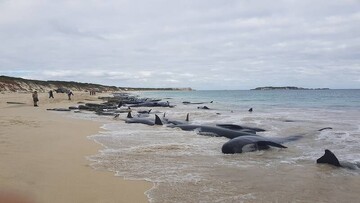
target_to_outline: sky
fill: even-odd
[[[61,0],[0,0],[0,75],[11,76],[42,80],[59,80],[95,83],[125,87],[189,87],[200,90],[249,89],[261,86],[294,86],[310,88],[320,88],[325,87],[337,89],[350,88],[360,88],[360,0],[206,0]]]

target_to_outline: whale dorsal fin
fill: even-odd
[[[341,167],[339,160],[337,158],[330,150],[326,149],[324,155],[318,159],[317,158],[317,163],[325,163],[336,166]]]
[[[189,113],[187,113],[186,120],[184,120],[188,122],[189,120]]]
[[[128,111],[127,118],[133,118],[130,111],[129,113]]]
[[[149,115],[152,110],[151,108],[148,112]]]
[[[163,125],[163,124],[160,118],[156,115],[155,116],[155,125]]]

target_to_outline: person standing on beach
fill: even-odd
[[[75,95],[71,92],[73,91],[69,91],[68,96],[68,100],[71,100],[71,95]]]
[[[51,89],[49,92],[49,98],[54,98],[53,93],[53,91]]]
[[[34,91],[32,95],[33,100],[34,104],[34,107],[38,107],[37,102],[39,101],[37,91]]]

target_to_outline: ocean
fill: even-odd
[[[110,170],[117,176],[132,180],[145,180],[153,183],[153,187],[146,193],[150,202],[358,202],[360,187],[360,170],[352,170],[317,164],[315,160],[323,155],[325,149],[329,149],[341,160],[360,163],[360,90],[276,90],[262,91],[240,90],[238,91],[166,91],[134,92],[141,97],[158,98],[171,103],[175,108],[152,108],[159,116],[166,112],[166,117],[180,120],[184,120],[187,113],[190,113],[190,122],[194,124],[214,124],[221,123],[246,125],[267,129],[257,134],[267,137],[283,137],[296,134],[304,134],[304,138],[293,142],[285,143],[286,149],[272,148],[267,150],[234,154],[222,154],[221,147],[229,139],[222,137],[201,136],[194,131],[185,131],[164,126],[149,126],[141,124],[127,124],[123,121],[86,114],[87,119],[106,121],[98,134],[88,137],[105,146],[98,154],[89,157],[95,170]],[[197,102],[206,102],[203,104],[192,104],[184,105],[182,101]],[[151,108],[139,107],[133,110],[147,110]],[[325,127],[331,127],[331,130],[317,131]],[[197,109],[202,106],[206,106],[211,109]],[[126,113],[119,116],[125,119]],[[249,112],[248,108],[253,108],[253,112]]]

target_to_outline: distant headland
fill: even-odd
[[[143,88],[123,87],[109,86],[97,84],[87,83],[83,83],[71,81],[54,81],[48,80],[50,81],[33,80],[14,77],[4,76],[0,76],[0,92],[4,91],[17,92],[30,92],[36,90],[40,92],[45,92],[53,89],[62,88],[69,89],[75,91],[86,91],[93,90],[101,92],[108,91],[152,91],[157,90],[164,91],[162,90],[171,91],[192,91],[192,88],[188,87],[189,88]]]
[[[254,89],[250,89],[253,90],[329,90],[329,88],[306,88],[290,86],[276,87],[270,86],[266,86],[264,87],[258,87]]]

